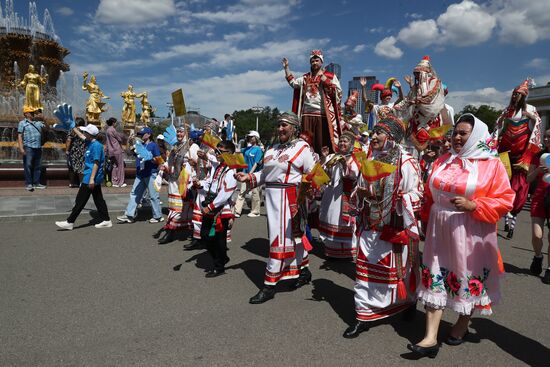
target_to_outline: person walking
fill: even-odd
[[[76,197],[74,206],[68,218],[64,221],[58,221],[54,223],[63,230],[72,230],[76,219],[84,208],[90,197],[92,196],[100,218],[101,222],[95,225],[95,228],[108,228],[113,226],[109,216],[107,206],[102,194],[101,185],[104,178],[104,168],[105,158],[104,147],[96,138],[99,132],[98,128],[94,124],[90,124],[84,127],[75,127],[73,130],[80,139],[85,139],[86,143],[86,147],[83,178],[78,192]]]
[[[124,141],[124,136],[113,127],[117,122],[116,118],[112,117],[106,121],[107,127],[105,131],[106,137],[106,145],[108,158],[112,165],[112,177],[111,179],[113,187],[126,187],[125,179],[125,175],[122,144]]]
[[[247,147],[244,148],[242,152],[246,163],[249,166],[242,171],[245,173],[253,173],[259,170],[261,163],[263,154],[261,149],[258,144],[260,140],[260,134],[256,131],[250,131],[247,136]],[[250,190],[251,196],[251,211],[248,215],[248,217],[259,217],[261,204],[260,193],[260,189],[257,187]],[[235,204],[235,217],[238,218],[241,216],[242,208],[245,201],[246,189],[246,183],[240,183],[239,190],[240,191]]]

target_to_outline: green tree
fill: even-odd
[[[234,120],[237,134],[240,139],[245,137],[250,130],[256,130],[256,117],[258,117],[258,131],[264,144],[270,142],[275,134],[276,121],[279,114],[279,109],[267,106],[261,111],[256,113],[253,109],[234,111],[232,115]]]
[[[455,121],[463,114],[468,113],[472,114],[485,123],[486,123],[489,128],[489,131],[492,132],[494,128],[496,121],[501,114],[503,110],[498,110],[491,106],[487,105],[481,105],[478,107],[471,105],[466,105],[459,113],[455,115]]]

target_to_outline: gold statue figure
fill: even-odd
[[[86,104],[86,118],[88,123],[92,123],[98,126],[100,125],[100,114],[105,111],[102,107],[106,104],[101,100],[110,98],[104,94],[96,83],[96,79],[94,75],[92,75],[88,83],[88,73],[84,71],[83,76],[83,84],[82,89],[90,94],[89,98]]]
[[[141,122],[144,126],[148,126],[148,125],[150,121],[151,114],[157,110],[153,108],[148,101],[148,96],[146,91],[141,94],[141,98],[142,112],[140,120]]]
[[[23,108],[23,112],[32,112],[38,109],[43,109],[40,99],[40,87],[46,83],[48,76],[47,74],[43,76],[36,73],[33,65],[29,65],[28,71],[24,76],[21,82],[16,86],[25,88],[25,100]]]
[[[120,94],[123,99],[124,103],[122,111],[122,119],[123,123],[133,126],[135,124],[136,120],[135,104],[134,99],[137,98],[141,98],[143,94],[136,94],[133,90],[133,86],[128,84],[128,90]]]

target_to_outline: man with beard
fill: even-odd
[[[340,111],[339,111],[342,94],[342,90],[337,77],[332,73],[325,71],[323,67],[323,55],[321,50],[313,50],[310,55],[310,64],[311,68],[309,72],[296,79],[289,69],[289,63],[287,58],[282,58],[282,63],[288,83],[294,90],[292,112],[296,113],[301,119],[301,127],[302,131],[309,131],[313,133],[313,148],[317,154],[321,152],[322,147],[327,146],[331,152],[336,151],[337,140],[341,132],[340,121]]]

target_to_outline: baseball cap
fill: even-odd
[[[148,127],[145,127],[141,129],[137,134],[138,135],[151,134],[153,133],[152,129]]]
[[[248,136],[252,136],[258,138],[256,139],[260,139],[260,136],[258,132],[253,130],[252,130],[246,135]]]
[[[94,125],[93,124],[89,124],[85,126],[80,126],[79,129],[93,136],[95,136],[99,133],[99,129]]]
[[[164,136],[161,134],[159,134],[156,138],[156,140],[165,140]]]

